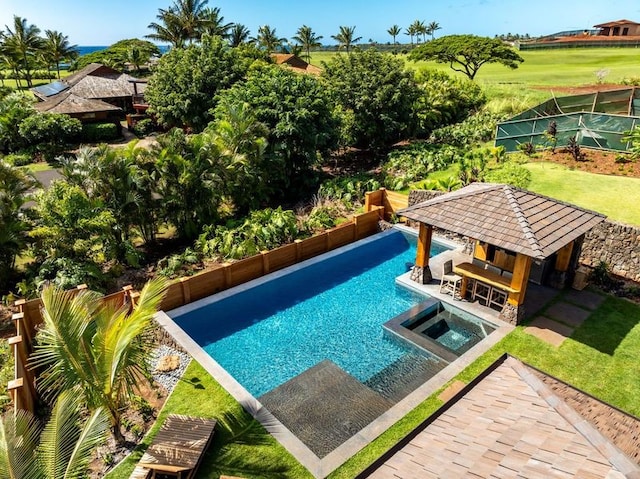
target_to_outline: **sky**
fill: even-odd
[[[356,36],[361,36],[363,42],[374,41],[384,43],[391,41],[391,37],[385,32],[396,23],[404,29],[413,21],[438,22],[442,28],[435,36],[465,33],[488,36],[510,33],[528,34],[535,36],[563,31],[590,28],[595,24],[624,18],[640,22],[640,0],[600,0],[325,0],[316,2],[295,0],[210,0],[209,6],[220,8],[226,22],[243,23],[255,34],[258,26],[267,24],[275,28],[278,36],[290,38],[301,25],[306,24],[323,37],[323,43],[334,44],[330,36],[336,34],[340,25],[356,26]],[[154,20],[159,8],[167,8],[174,0],[0,0],[0,28],[12,23],[13,15],[21,16],[41,29],[58,30],[68,36],[71,43],[83,46],[94,45],[106,46],[125,38],[141,38],[150,32],[146,26]],[[403,35],[400,41],[408,42],[409,37]]]

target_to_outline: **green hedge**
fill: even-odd
[[[122,137],[116,124],[112,123],[103,123],[97,124],[84,124],[82,130],[82,137],[83,141],[92,142],[97,142],[113,140]]]

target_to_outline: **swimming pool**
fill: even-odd
[[[415,238],[395,229],[324,259],[282,275],[275,274],[274,279],[233,294],[219,294],[169,312],[169,316],[230,374],[255,397],[260,397],[324,360],[329,360],[359,381],[383,392],[390,382],[381,376],[387,368],[414,360],[416,354],[429,355],[388,338],[381,327],[383,323],[424,300],[424,296],[406,290],[395,284],[395,278],[405,272],[415,262]],[[434,242],[432,256],[449,248]],[[427,358],[437,364],[438,358]]]

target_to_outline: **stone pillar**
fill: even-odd
[[[416,265],[412,269],[410,277],[411,280],[416,282],[420,284],[427,284],[431,282],[433,278],[429,265],[422,267]]]
[[[525,315],[524,304],[517,305],[506,302],[500,314],[499,318],[504,321],[516,326],[521,323],[524,319]]]

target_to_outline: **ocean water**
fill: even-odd
[[[78,46],[78,51],[81,56],[108,48],[108,46]],[[158,45],[159,50],[163,54],[169,51],[170,47],[167,45]]]

